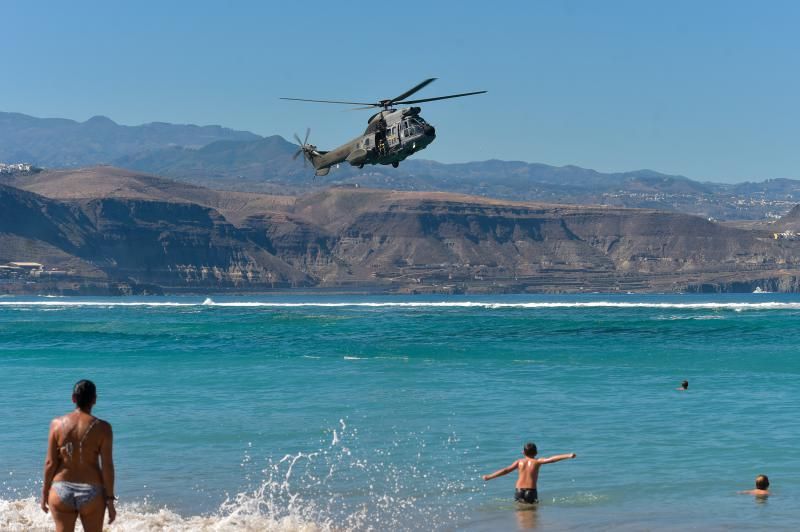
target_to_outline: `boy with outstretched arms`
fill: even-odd
[[[524,458],[517,460],[509,466],[488,475],[482,477],[486,481],[508,474],[517,469],[519,474],[516,484],[515,498],[516,502],[534,503],[538,502],[537,483],[540,465],[553,463],[568,459],[572,459],[576,457],[575,453],[556,455],[546,458],[536,458],[537,448],[534,443],[530,442],[525,444],[523,451]]]

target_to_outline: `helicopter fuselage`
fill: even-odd
[[[421,109],[417,107],[389,109],[378,112],[368,120],[368,126],[364,134],[330,151],[318,151],[314,146],[304,152],[307,158],[313,165],[318,176],[326,175],[332,166],[345,162],[357,167],[379,164],[396,166],[410,155],[427,147],[436,138],[435,128],[426,122],[419,114]]]

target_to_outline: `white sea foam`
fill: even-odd
[[[553,497],[551,502],[563,506],[592,506],[609,499],[607,495],[591,493],[592,492],[578,492],[568,496],[558,497]]]
[[[413,301],[381,302],[293,302],[249,301],[216,302],[207,297],[203,302],[161,301],[57,300],[0,301],[0,307],[28,308],[35,307],[97,307],[102,308],[125,307],[193,307],[252,308],[397,308],[424,309],[428,308],[445,309],[449,308],[512,309],[549,309],[590,308],[647,309],[725,310],[741,311],[746,310],[800,310],[800,302],[780,302],[776,301],[755,303],[745,302],[712,302],[676,303],[599,301],[512,302],[464,301],[445,301],[417,302]]]
[[[391,446],[372,449],[360,446],[356,430],[349,428],[344,419],[340,419],[338,425],[330,430],[330,440],[322,441],[319,448],[268,460],[264,468],[253,460],[249,444],[241,467],[262,473],[254,487],[227,499],[215,509],[198,515],[182,515],[172,509],[148,502],[121,504],[111,530],[138,532],[155,530],[224,532],[231,531],[317,532],[361,530],[398,530],[419,529],[418,523],[424,523],[432,529],[451,528],[464,514],[471,490],[464,482],[418,464],[402,465],[393,462]],[[0,530],[18,532],[53,530],[52,517],[42,512],[35,497],[20,497],[9,499],[0,498]],[[413,434],[394,441],[395,445],[412,446],[424,451],[425,440],[413,440]],[[439,500],[428,497],[430,493],[459,494],[457,501]],[[392,442],[397,434],[388,436]]]
[[[721,315],[715,314],[713,315],[696,315],[684,316],[676,315],[662,316],[654,318],[656,320],[674,321],[677,320],[693,320],[697,321],[710,320],[722,320],[726,318]]]
[[[148,509],[140,505],[133,504],[119,506],[117,518],[111,529],[122,532],[138,532],[158,530],[167,530],[179,532],[200,531],[216,532],[233,531],[317,532],[336,529],[329,523],[317,523],[306,521],[295,515],[288,515],[277,518],[257,512],[253,512],[245,505],[241,510],[202,516],[182,516],[167,509]],[[25,499],[9,500],[0,499],[0,530],[12,532],[25,532],[52,531],[54,527],[52,518],[41,510],[36,498],[30,497]],[[76,530],[83,530],[79,521]]]

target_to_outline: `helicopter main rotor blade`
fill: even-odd
[[[396,97],[386,102],[390,105],[393,103],[401,101],[417,92],[438,78],[430,78],[423,81],[417,85],[407,91]]]
[[[298,145],[302,146],[304,143],[300,140],[299,136],[295,133],[293,135]]]
[[[475,91],[477,92],[472,92],[445,96],[414,100],[402,101],[396,101],[392,103],[403,105],[406,104],[410,104],[427,102],[446,99],[454,98],[486,93],[488,91]]]
[[[320,100],[310,99],[290,98],[282,97],[278,99],[301,101],[323,103],[341,104],[354,105],[360,105],[377,106],[376,104],[367,102],[360,102],[340,101]]]
[[[293,154],[292,159],[293,161],[297,159],[297,157],[301,154],[303,150],[301,149],[299,150],[298,150]]]
[[[303,145],[307,144],[308,139],[310,134],[310,128],[307,128],[307,129],[304,141],[303,140]]]

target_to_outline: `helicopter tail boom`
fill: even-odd
[[[304,155],[311,164],[315,169],[315,175],[320,176],[328,175],[329,170],[329,166],[321,167],[324,163],[323,156],[329,152],[325,151],[321,151],[314,149],[310,149],[308,150],[304,150]]]
[[[295,159],[302,153],[304,157],[304,166],[306,161],[310,162],[315,169],[315,175],[320,176],[326,175],[329,171],[329,164],[327,164],[323,156],[329,152],[325,151],[316,150],[316,146],[308,143],[308,138],[310,134],[310,128],[307,128],[305,139],[301,141],[295,132],[294,137],[298,144],[299,148],[292,158]]]

